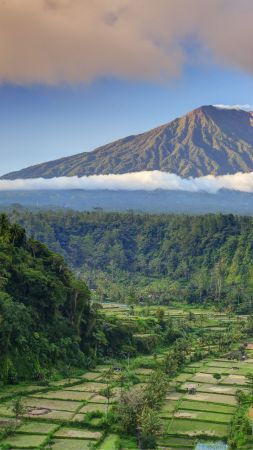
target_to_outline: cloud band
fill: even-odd
[[[247,173],[238,173],[230,175],[216,176],[210,175],[197,178],[190,178],[186,179],[174,174],[157,171],[146,171],[121,174],[97,175],[80,177],[64,177],[45,179],[41,178],[35,179],[5,180],[0,180],[0,191],[15,190],[66,190],[73,189],[96,190],[108,189],[109,190],[145,190],[149,191],[158,189],[184,191],[191,192],[198,192],[202,191],[214,194],[223,189],[235,190],[243,192],[253,193],[253,172]]]

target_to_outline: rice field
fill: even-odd
[[[122,437],[113,432],[107,432],[103,425],[103,418],[118,400],[121,390],[118,374],[109,364],[101,364],[93,369],[81,372],[71,377],[53,381],[47,386],[43,386],[23,384],[0,389],[0,428],[14,421],[10,403],[15,395],[22,394],[27,410],[25,417],[19,422],[15,433],[2,439],[0,446],[13,449],[85,450],[95,448],[99,450],[111,450],[138,449],[134,439]],[[215,440],[226,440],[229,426],[237,405],[236,394],[237,389],[247,389],[247,373],[253,372],[253,359],[242,361],[230,361],[220,358],[205,359],[188,364],[171,382],[160,412],[162,428],[158,441],[158,449],[171,450],[180,450],[194,449],[196,444],[201,438]],[[145,385],[153,371],[146,362],[154,360],[151,354],[144,357],[137,357],[131,364],[131,369],[139,380],[139,385]],[[203,322],[211,328],[224,328],[228,320],[225,315],[194,308],[195,317],[204,317]],[[135,320],[135,316],[130,317],[127,305],[106,304],[103,313],[126,317],[130,321]],[[189,314],[189,308],[181,309],[166,307],[165,315],[175,318],[184,317]],[[157,356],[157,361],[162,361],[170,349],[162,349]],[[108,401],[103,392],[108,385],[112,388],[112,396]],[[155,307],[150,307],[150,314],[155,314]],[[108,381],[108,369],[112,372]],[[249,413],[253,419],[253,413],[251,409]],[[138,306],[134,313],[138,314]],[[249,347],[248,352],[253,351]]]
[[[168,392],[160,413],[163,425],[163,434],[159,442],[159,448],[167,450],[175,450],[179,448],[185,449],[189,448],[194,449],[197,441],[201,441],[201,436],[205,439],[211,438],[214,442],[222,440],[225,442],[228,435],[228,428],[236,409],[237,404],[236,393],[238,389],[243,390],[247,390],[247,381],[246,374],[252,370],[252,360],[249,358],[244,361],[230,361],[219,358],[211,360],[204,360],[200,362],[190,364],[185,371],[175,378],[176,382],[176,390]],[[253,409],[250,409],[248,414],[253,421]],[[215,376],[220,373],[220,377]]]

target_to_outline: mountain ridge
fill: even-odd
[[[193,176],[197,177],[210,174],[221,175],[253,171],[253,113],[239,109],[224,109],[210,105],[197,108],[181,117],[177,118],[166,124],[162,125],[140,134],[128,136],[97,148],[90,152],[85,152],[32,166],[4,175],[2,179],[50,178],[64,176],[86,176],[100,174],[110,174],[135,172],[147,170],[158,170],[174,173],[183,177]]]

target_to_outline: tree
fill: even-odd
[[[164,363],[164,369],[166,373],[169,377],[173,377],[176,373],[178,369],[178,365],[177,361],[174,356],[173,353],[169,353],[171,354],[167,354]]]
[[[107,414],[108,416],[108,412],[111,398],[115,395],[114,394],[111,386],[108,386],[100,392],[102,396],[106,397],[107,401]]]
[[[140,448],[145,449],[152,449],[156,447],[156,439],[161,427],[161,423],[158,412],[150,407],[145,405],[140,414],[137,420],[138,437]]]
[[[27,413],[27,408],[24,403],[22,398],[21,397],[17,397],[12,403],[11,408],[11,410],[15,417],[16,423]]]
[[[168,379],[166,375],[160,370],[153,372],[150,377],[149,382],[145,390],[145,399],[146,405],[147,405],[151,408],[158,410],[165,396],[168,385]]]
[[[125,391],[122,391],[121,395],[117,409],[117,416],[120,423],[123,431],[130,434],[135,434],[137,430],[138,417],[140,417],[145,401],[145,396],[144,389],[139,386],[134,386],[129,389]]]

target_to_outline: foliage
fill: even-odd
[[[47,369],[51,365],[56,367],[58,363],[76,365],[84,365],[84,347],[82,343],[83,336],[87,334],[88,324],[92,315],[89,298],[89,291],[85,284],[76,280],[68,269],[61,256],[54,254],[44,245],[32,239],[28,239],[23,229],[15,224],[11,225],[5,215],[0,215],[0,257],[1,265],[0,288],[0,377],[4,382],[15,383],[20,376],[24,378],[28,375],[38,381],[45,379]]]
[[[249,217],[236,217],[232,215],[179,216],[175,215],[157,215],[125,213],[105,213],[101,212],[85,213],[70,211],[46,211],[30,212],[23,209],[17,209],[10,212],[10,217],[25,227],[29,234],[46,243],[53,250],[62,254],[78,274],[85,279],[92,290],[94,299],[101,302],[106,300],[128,302],[133,310],[137,302],[168,304],[176,299],[191,303],[211,303],[220,308],[226,307],[244,313],[252,310],[253,283],[252,285],[253,262],[253,219]],[[27,276],[31,279],[37,274],[28,272]],[[195,317],[188,317],[193,321]]]
[[[165,395],[167,384],[166,376],[160,371],[156,371],[150,378],[149,382],[145,388],[139,384],[122,391],[120,400],[116,410],[116,416],[121,425],[122,431],[128,434],[136,436],[139,442],[141,448],[155,448],[156,437],[160,429],[160,423],[158,415],[158,412]]]
[[[155,448],[156,444],[156,438],[159,433],[161,427],[161,423],[159,417],[158,411],[153,408],[149,406],[145,405],[141,412],[140,416],[138,418],[138,424],[139,440],[142,448],[147,449],[151,449]]]
[[[17,397],[17,398],[13,400],[11,407],[11,411],[14,415],[16,420],[16,424],[27,412],[27,409],[21,397]]]

